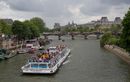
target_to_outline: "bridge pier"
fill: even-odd
[[[71,36],[73,41],[74,40],[75,40],[73,33]]]
[[[46,35],[43,36],[45,37],[43,38],[48,39],[48,36]]]
[[[97,34],[97,39],[100,39],[100,34]]]
[[[89,35],[85,34],[84,37],[85,40],[89,38],[86,37]]]
[[[58,35],[58,40],[61,40],[61,35]]]

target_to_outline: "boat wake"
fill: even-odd
[[[68,56],[69,58],[73,56],[71,55]]]
[[[63,61],[63,65],[67,64],[71,61],[67,60],[64,62]]]

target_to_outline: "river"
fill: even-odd
[[[63,43],[69,46],[72,50],[70,55],[66,61],[65,61],[56,74],[52,75],[26,75],[21,73],[21,69],[19,68],[25,64],[27,60],[30,55],[20,54],[10,59],[6,60],[0,61],[0,82],[41,82],[130,82],[130,66],[124,62],[116,56],[109,52],[101,48],[100,49],[99,40],[95,40],[89,39],[90,40],[85,40],[81,38],[76,38],[76,40],[71,40],[70,38],[66,37],[62,37],[65,41],[66,42],[58,41],[56,37],[55,40],[53,37],[53,42],[49,46],[57,44]]]

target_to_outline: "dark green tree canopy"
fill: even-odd
[[[130,51],[130,9],[129,9],[122,22],[123,28],[122,35],[121,33],[120,46],[122,47],[129,51]]]
[[[14,35],[16,35],[19,40],[26,39],[28,36],[28,32],[29,32],[28,28],[24,25],[25,24],[17,20],[15,21],[14,22],[12,26],[12,31]]]
[[[24,22],[24,23],[26,27],[27,29],[28,27],[28,38],[31,39],[37,37],[41,36],[40,35],[39,29],[35,24],[34,25],[31,21],[27,20],[25,21]]]
[[[37,28],[38,26],[38,28],[41,34],[42,33],[43,33],[45,29],[45,25],[44,21],[40,18],[39,17],[35,17],[30,20]]]
[[[1,20],[0,21],[0,29],[1,33],[3,33],[7,35],[10,35],[12,33],[11,30],[11,26],[9,25],[5,22]]]

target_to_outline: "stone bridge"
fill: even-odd
[[[100,36],[100,35],[104,34],[100,32],[82,32],[84,33],[76,32],[70,32],[66,33],[56,32],[49,32],[47,33],[43,33],[43,36],[46,38],[48,38],[48,36],[58,36],[58,39],[61,40],[61,36],[68,35],[70,35],[72,39],[73,40],[74,40],[76,35],[83,35],[84,37],[84,39],[88,39],[88,35],[96,35],[98,40]]]

